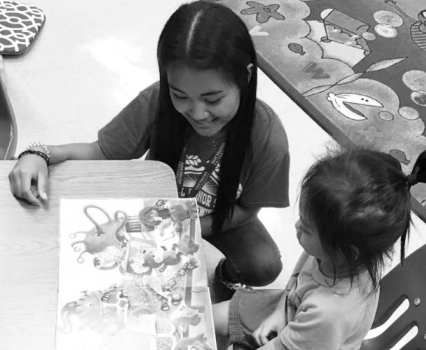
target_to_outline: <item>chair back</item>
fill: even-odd
[[[380,283],[380,294],[378,308],[372,328],[368,334],[362,345],[361,350],[422,350],[426,349],[426,245],[424,245],[406,258],[403,266],[400,264],[389,272]]]

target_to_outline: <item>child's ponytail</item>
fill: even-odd
[[[420,182],[421,183],[426,183],[426,151],[423,151],[419,156],[417,159],[410,175],[407,176],[407,184],[409,188],[409,189],[413,186]]]

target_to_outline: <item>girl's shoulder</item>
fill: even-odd
[[[160,87],[159,81],[157,81],[150,85],[144,89],[138,94],[138,98],[141,104],[149,103],[153,103],[157,104],[157,103]]]
[[[259,123],[272,124],[277,123],[278,120],[279,122],[279,118],[273,109],[265,102],[258,98],[257,98],[255,106],[255,122]]]
[[[257,145],[258,149],[261,144],[265,147],[280,150],[284,149],[288,150],[288,141],[284,126],[281,120],[272,108],[262,100],[257,99],[255,107],[255,112],[252,137],[253,139],[253,144]]]

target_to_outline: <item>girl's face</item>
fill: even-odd
[[[170,91],[170,96],[175,109],[184,116],[196,132],[202,136],[213,136],[223,129],[235,116],[238,110],[240,102],[240,90],[236,85],[224,79],[221,74],[214,70],[203,70],[205,71],[194,70],[181,63],[174,63],[169,65],[167,71],[167,75]]]

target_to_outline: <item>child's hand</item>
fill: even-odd
[[[280,312],[275,312],[266,319],[260,325],[253,333],[253,337],[259,346],[262,346],[269,342],[272,339],[276,337],[279,332],[281,332],[284,327],[284,315]]]

